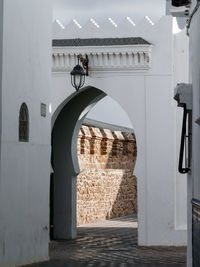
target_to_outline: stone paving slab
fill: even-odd
[[[54,241],[50,243],[50,261],[46,262],[29,265],[31,267],[77,267],[89,266],[96,267],[104,266],[113,267],[130,267],[128,266],[139,267],[186,267],[186,247],[137,247],[137,218],[133,215],[91,224],[83,225],[78,228],[78,234],[77,239],[73,240]]]

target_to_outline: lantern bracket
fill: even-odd
[[[89,59],[87,54],[86,53],[84,58],[80,53],[78,56],[78,60],[79,58],[81,62],[84,69],[86,73],[86,76],[88,76],[88,69]]]

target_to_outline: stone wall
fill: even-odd
[[[78,156],[80,168],[81,171],[77,179],[77,225],[94,222],[115,217],[119,217],[127,214],[136,213],[137,209],[137,185],[136,178],[133,173],[136,157],[136,141],[133,133],[127,133],[119,131],[114,131],[93,127],[83,125],[79,133],[78,142]]]

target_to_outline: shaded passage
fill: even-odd
[[[131,266],[146,267],[161,266],[165,267],[170,266],[186,266],[186,248],[182,247],[137,247],[137,220],[134,214],[124,217],[103,221],[98,223],[94,223],[83,225],[78,228],[78,236],[76,240],[62,241],[53,241],[50,245],[50,261],[39,264],[30,265],[37,267],[44,266],[48,267],[61,266],[73,267],[78,266],[111,266]]]

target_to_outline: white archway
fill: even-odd
[[[74,94],[74,90],[71,85],[69,72],[76,63],[76,55],[88,53],[90,62],[89,69],[89,75],[86,80],[86,86],[90,86],[96,88],[100,88],[104,93],[112,98],[119,103],[130,119],[137,139],[137,146],[138,150],[135,170],[135,174],[138,179],[138,220],[139,226],[138,233],[139,245],[186,245],[186,227],[179,227],[177,216],[182,216],[180,212],[182,205],[180,202],[180,211],[177,199],[180,199],[179,193],[176,189],[175,184],[184,183],[178,179],[178,174],[176,166],[177,155],[175,150],[176,138],[176,107],[172,97],[173,84],[172,55],[172,50],[169,51],[172,39],[171,22],[170,18],[163,18],[159,24],[145,32],[147,40],[156,43],[156,47],[152,47],[149,42],[126,45],[84,46],[79,45],[71,46],[72,41],[58,40],[54,43],[52,59],[52,67],[53,71],[52,76],[52,107],[54,112],[64,100]],[[100,43],[105,41],[101,38]],[[120,41],[116,38],[115,42]],[[167,55],[163,52],[168,51]],[[86,38],[83,43],[87,42]]]
[[[53,193],[54,197],[53,204],[53,222],[54,228],[53,239],[67,239],[76,237],[76,178],[80,171],[77,155],[77,139],[80,128],[87,114],[97,102],[107,95],[104,92],[94,87],[89,86],[84,88],[77,93],[74,94],[64,101],[61,104],[54,113],[52,120],[52,166],[54,171],[52,183],[53,183]]]

